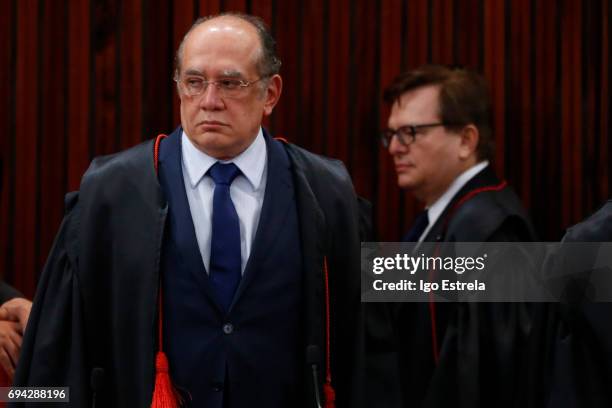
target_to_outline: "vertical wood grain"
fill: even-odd
[[[284,92],[272,118],[263,122],[276,135],[281,135],[314,152],[341,159],[347,164],[358,192],[372,201],[379,240],[398,240],[409,227],[421,206],[410,193],[399,190],[392,160],[376,139],[379,130],[385,127],[390,108],[382,103],[382,91],[400,71],[428,63],[458,64],[481,70],[490,83],[493,105],[493,128],[496,145],[494,166],[499,176],[509,180],[531,213],[542,239],[559,240],[566,227],[584,218],[610,196],[612,185],[610,158],[610,20],[612,12],[608,1],[552,0],[391,0],[371,1],[189,0],[83,0],[59,7],[53,0],[8,0],[0,3],[0,144],[2,164],[0,203],[0,263],[4,277],[27,294],[33,294],[37,277],[62,216],[64,193],[78,188],[81,176],[95,155],[117,152],[179,125],[179,104],[172,79],[174,50],[195,18],[224,11],[250,12],[262,17],[272,29],[283,64]]]
[[[15,270],[14,283],[18,288],[22,288],[31,294],[31,288],[29,284],[35,272],[36,258],[36,245],[37,215],[36,210],[37,190],[36,167],[39,159],[37,145],[39,138],[39,99],[40,95],[39,60],[41,47],[34,47],[33,44],[40,44],[39,2],[35,0],[19,1],[17,12],[16,64],[15,125],[14,172],[14,234],[12,238],[14,246],[14,262],[12,266]]]

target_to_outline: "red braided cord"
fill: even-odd
[[[274,137],[274,139],[282,142],[286,144],[288,144],[289,143],[287,139],[281,136],[276,136],[278,137]]]
[[[162,295],[161,274],[160,276],[158,302],[158,350],[163,350],[163,308]],[[156,173],[158,173],[159,151],[159,147],[161,142],[166,136],[165,134],[161,134],[156,137],[154,148],[154,166]]]
[[[476,189],[469,192],[458,201],[453,207],[453,211],[456,211],[459,207],[472,198],[476,195],[484,192],[493,191],[499,191],[503,189],[507,186],[507,182],[505,180],[494,186],[488,186]]]

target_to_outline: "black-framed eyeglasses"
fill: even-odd
[[[388,148],[390,144],[393,137],[397,136],[398,140],[402,145],[406,146],[414,142],[416,137],[420,130],[432,127],[443,126],[449,126],[448,124],[440,122],[434,123],[415,125],[406,125],[402,126],[397,129],[393,129],[389,128],[382,131],[380,136],[382,144],[385,148]]]

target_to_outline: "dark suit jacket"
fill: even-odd
[[[72,193],[67,198],[67,212],[39,283],[15,379],[16,386],[70,386],[70,406],[89,406],[94,396],[90,381],[92,369],[101,368],[104,374],[96,393],[101,406],[126,407],[146,407],[150,405],[153,388],[159,260],[168,208],[159,185],[153,162],[153,140],[123,152],[96,159],[83,177],[79,193]],[[362,324],[359,273],[359,213],[357,201],[349,175],[340,162],[315,155],[290,144],[286,145],[294,181],[302,247],[303,285],[306,291],[303,318],[308,323],[303,334],[305,343],[320,347],[319,372],[323,375],[326,342],[323,267],[325,256],[328,262],[331,311],[331,373],[339,407],[356,407],[362,404]],[[310,399],[304,403],[313,405],[312,381],[303,384]]]

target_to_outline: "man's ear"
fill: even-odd
[[[175,69],[173,76],[173,81],[175,84],[177,92],[177,94],[179,97],[180,98],[182,97],[181,88],[179,84],[179,77],[180,79],[179,73],[177,69]]]
[[[267,90],[266,88],[264,97],[265,99],[264,111],[264,115],[267,116],[271,114],[280,97],[282,90],[282,79],[280,75],[276,74],[268,80]]]
[[[469,124],[462,128],[460,132],[460,144],[459,155],[460,159],[465,160],[475,156],[479,141],[479,131],[477,127],[473,124]]]

